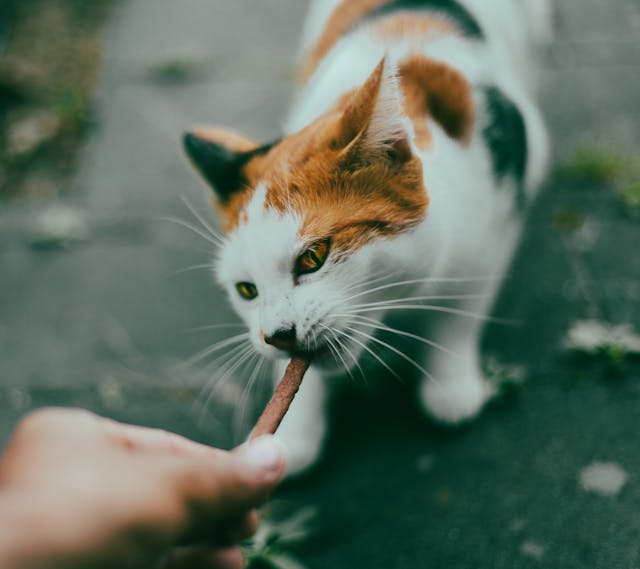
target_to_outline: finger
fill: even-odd
[[[285,456],[283,447],[275,437],[265,436],[243,446],[231,453],[220,453],[216,455],[202,456],[200,460],[196,460],[183,463],[183,480],[185,493],[196,501],[201,500],[205,502],[212,501],[219,503],[225,518],[236,514],[240,514],[262,503],[284,475],[285,465]]]
[[[258,527],[259,517],[256,510],[251,510],[250,512],[227,520],[221,520],[216,528],[211,531],[208,536],[201,536],[200,542],[205,542],[214,545],[234,545],[254,535]]]
[[[105,418],[101,418],[104,429],[121,444],[127,447],[152,453],[167,453],[188,458],[214,457],[226,453],[225,451],[198,443],[176,434],[164,430],[121,423]]]
[[[267,435],[230,453],[225,453],[217,459],[184,463],[180,478],[180,492],[186,502],[190,507],[191,521],[187,534],[192,540],[194,527],[198,529],[198,536],[207,537],[201,532],[211,532],[221,526],[220,522],[244,516],[252,509],[262,504],[283,476],[285,467],[284,452],[281,444],[273,437]]]
[[[242,569],[244,564],[243,556],[240,547],[235,547],[224,549],[216,549],[208,547],[190,547],[188,548],[181,548],[176,550],[163,559],[158,569]]]
[[[22,418],[15,431],[15,437],[40,439],[42,433],[47,433],[49,439],[52,434],[62,435],[72,433],[76,439],[77,434],[86,432],[96,428],[100,421],[98,416],[86,410],[75,408],[44,407],[31,412]]]

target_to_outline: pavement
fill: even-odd
[[[207,194],[181,156],[179,136],[190,124],[222,123],[266,141],[276,135],[289,103],[295,59],[306,3],[293,0],[183,0],[139,0],[118,2],[107,33],[97,102],[98,120],[83,151],[71,191],[57,202],[3,204],[0,214],[0,448],[21,415],[43,405],[77,405],[120,420],[173,430],[203,442],[228,447],[240,441],[268,391],[266,379],[256,385],[253,404],[241,403],[244,378],[231,375],[214,384],[209,358],[195,363],[192,356],[236,329],[201,327],[237,322],[208,272],[212,246],[200,236],[167,218],[199,224],[184,202],[208,217]],[[637,362],[616,363],[570,358],[562,348],[562,339],[574,321],[587,318],[640,326],[640,223],[628,215],[609,185],[593,180],[581,183],[556,174],[531,210],[525,235],[494,312],[521,323],[517,326],[488,326],[483,350],[499,362],[525,370],[526,383],[494,404],[473,424],[458,430],[444,430],[425,421],[413,403],[411,381],[403,385],[375,369],[367,386],[347,386],[336,404],[326,459],[312,475],[283,488],[278,497],[289,514],[310,507],[317,512],[310,537],[292,550],[307,568],[560,569],[640,569],[640,451],[637,444],[640,415],[640,367]],[[637,156],[640,147],[640,7],[634,0],[563,0],[558,7],[556,38],[542,65],[542,104],[553,134],[556,162],[567,161],[582,144],[605,146],[621,156]]]

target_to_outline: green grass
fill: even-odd
[[[583,215],[570,209],[565,208],[554,212],[552,219],[553,226],[564,233],[569,234],[573,233],[583,226],[585,220]]]
[[[30,199],[48,197],[64,192],[75,169],[77,156],[87,130],[92,124],[92,101],[101,53],[102,31],[114,0],[31,0],[15,3],[12,31],[3,56],[0,60],[0,132],[13,132],[20,122],[43,113],[55,115],[59,122],[56,131],[24,152],[16,153],[7,136],[0,136],[0,198],[20,197]],[[42,179],[47,180],[47,184],[37,183]]]
[[[640,157],[621,154],[608,147],[597,145],[582,145],[577,148],[572,157],[557,167],[556,173],[561,179],[568,180],[581,185],[604,186],[612,188],[616,193],[626,213],[640,220]],[[554,220],[560,226],[573,225],[573,221],[566,218]]]
[[[159,64],[153,67],[150,72],[152,79],[159,83],[166,85],[179,85],[194,80],[201,74],[202,70],[197,62],[190,60],[186,59],[174,59]]]
[[[603,184],[615,184],[624,173],[626,168],[624,159],[607,147],[582,145],[578,147],[571,158],[558,166],[558,173],[561,177],[568,178],[580,183]]]
[[[257,533],[245,543],[243,548],[246,564],[246,569],[307,569],[293,553],[296,548],[308,540],[313,534],[313,527],[317,512],[312,508],[304,508],[283,519],[277,516],[278,511],[286,506],[282,503],[271,504],[263,514]]]
[[[620,197],[622,203],[629,214],[636,218],[640,218],[640,175],[637,179],[627,184],[621,184],[615,189]]]
[[[501,400],[509,399],[518,394],[526,382],[526,372],[524,367],[507,364],[492,356],[488,356],[483,363],[483,369],[488,380],[492,384],[496,394],[496,399]]]

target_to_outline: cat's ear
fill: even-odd
[[[193,164],[211,186],[222,204],[227,203],[234,194],[244,189],[247,182],[244,172],[246,165],[251,158],[257,154],[261,147],[254,141],[230,131],[217,128],[204,128],[185,133],[183,137],[183,143],[185,151]]]
[[[409,142],[410,138],[409,127],[403,113],[400,90],[395,66],[384,57],[362,86],[355,91],[341,118],[337,143],[349,155],[357,154],[365,158],[379,158],[383,156],[397,163],[403,163],[413,158]]]

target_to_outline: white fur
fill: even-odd
[[[267,357],[280,357],[279,351],[265,344],[263,337],[284,326],[296,325],[299,342],[313,350],[314,342],[324,345],[345,341],[347,347],[339,364],[349,368],[366,349],[364,337],[347,340],[347,326],[359,328],[344,315],[365,301],[395,299],[400,289],[382,289],[370,295],[359,294],[380,271],[401,276],[397,279],[437,279],[415,287],[415,294],[447,294],[452,289],[444,277],[499,276],[505,271],[521,231],[522,219],[515,211],[513,182],[496,183],[482,133],[482,86],[498,85],[522,111],[528,132],[529,158],[526,175],[528,193],[531,197],[545,174],[548,152],[546,132],[531,94],[530,51],[533,42],[543,36],[543,21],[548,11],[538,7],[538,18],[529,35],[526,17],[534,3],[547,5],[539,0],[463,0],[487,30],[487,42],[454,37],[431,40],[417,46],[415,40],[383,44],[373,40],[366,29],[350,34],[336,45],[301,92],[284,129],[289,133],[301,129],[326,111],[346,91],[362,84],[385,55],[389,63],[369,138],[374,143],[387,141],[401,129],[411,132],[411,126],[401,117],[397,82],[393,74],[394,63],[416,50],[458,69],[474,87],[474,100],[480,112],[470,144],[465,146],[449,138],[435,122],[428,124],[434,140],[428,152],[413,148],[423,162],[425,183],[430,199],[428,215],[421,225],[397,238],[372,242],[342,263],[328,263],[318,272],[305,276],[297,285],[291,276],[294,261],[307,245],[298,239],[301,221],[292,213],[278,214],[263,207],[267,188],[259,186],[248,209],[248,218],[230,235],[219,262],[219,279],[228,289],[234,307],[248,325],[254,348]],[[493,391],[482,375],[478,345],[482,327],[479,319],[452,316],[433,320],[432,339],[446,346],[456,357],[438,350],[426,355],[421,363],[432,378],[425,377],[418,392],[427,413],[443,422],[456,423],[476,415]],[[313,368],[279,432],[289,448],[292,472],[299,472],[310,466],[318,456],[326,429],[324,414],[327,387],[321,366]],[[455,308],[480,315],[487,315],[500,279],[483,283],[487,297],[460,301]],[[310,38],[317,37],[337,0],[315,1],[306,30]],[[241,300],[234,288],[237,281],[255,282],[260,295],[253,301]],[[362,313],[379,321],[384,310]],[[333,337],[326,327],[338,330]]]
[[[410,122],[402,114],[402,101],[395,66],[391,63],[386,63],[383,72],[382,83],[374,109],[372,118],[366,136],[366,144],[376,150],[394,140],[406,137],[408,132],[412,130]]]

